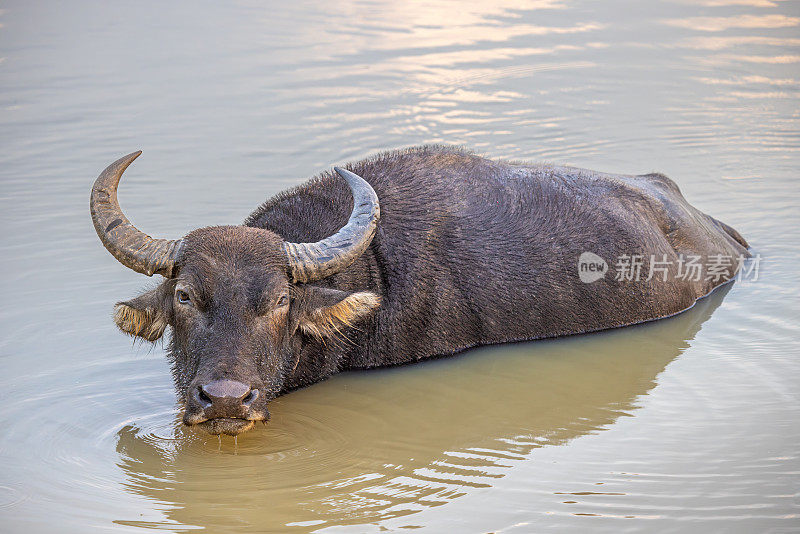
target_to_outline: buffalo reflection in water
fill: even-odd
[[[480,487],[489,487],[538,447],[558,445],[612,425],[620,415],[631,415],[637,408],[637,399],[654,388],[658,374],[685,349],[728,292],[730,284],[701,299],[690,311],[653,323],[582,336],[476,349],[464,355],[400,368],[348,373],[275,400],[272,421],[237,440],[201,436],[176,424],[174,440],[158,438],[133,424],[118,431],[119,464],[126,476],[125,490],[159,502],[166,519],[162,522],[146,522],[125,518],[119,524],[182,529],[201,526],[214,529],[279,531],[290,526],[307,531],[328,526],[373,523],[441,505]]]

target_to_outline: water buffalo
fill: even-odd
[[[177,240],[154,239],[135,228],[120,210],[116,193],[121,174],[141,152],[132,153],[111,164],[97,179],[91,193],[91,216],[102,243],[123,265],[146,275],[160,274],[166,279],[155,289],[116,305],[114,319],[120,330],[151,342],[160,338],[170,325],[169,351],[176,388],[185,406],[183,421],[214,434],[237,434],[268,418],[267,401],[290,390],[317,382],[340,371],[401,364],[458,352],[477,345],[577,334],[639,323],[676,314],[736,275],[737,259],[748,256],[746,241],[733,229],[689,205],[673,181],[660,174],[614,175],[567,167],[491,160],[452,147],[430,146],[387,152],[320,175],[263,203],[241,226],[202,227]],[[585,258],[594,269],[590,280],[580,274]],[[690,267],[714,265],[699,271]]]

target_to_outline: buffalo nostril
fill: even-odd
[[[238,381],[226,379],[221,379],[210,382],[199,387],[198,394],[199,399],[212,405],[219,407],[226,406],[228,407],[239,406],[247,402],[251,402],[258,395],[257,391],[251,390],[250,386]]]
[[[258,389],[251,389],[245,396],[242,400],[242,403],[246,405],[250,405],[258,396],[259,392]]]
[[[212,403],[212,399],[207,395],[202,386],[197,387],[197,396],[200,401],[207,406],[211,405]]]

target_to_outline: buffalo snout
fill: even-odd
[[[267,419],[266,410],[258,407],[262,394],[258,388],[239,381],[228,379],[217,379],[202,383],[195,383],[189,388],[183,422],[188,425],[197,425],[212,434],[223,434],[236,435],[253,427],[254,421]]]

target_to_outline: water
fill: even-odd
[[[800,161],[800,4],[775,0],[718,0],[655,2],[498,1],[431,2],[205,3],[5,2],[0,9],[0,241],[2,306],[0,310],[0,517],[7,532],[168,531],[370,532],[420,529],[424,532],[532,532],[555,526],[580,531],[797,531],[800,527],[798,256],[800,237],[797,172]],[[400,368],[343,375],[275,401],[271,423],[234,439],[203,436],[181,428],[163,348],[134,344],[114,329],[110,305],[153,283],[121,266],[100,246],[88,217],[91,182],[108,163],[136,149],[145,150],[122,182],[121,204],[138,227],[163,237],[178,237],[198,226],[239,222],[265,198],[322,170],[384,149],[432,142],[462,144],[492,157],[551,161],[613,172],[665,172],[677,181],[692,204],[738,228],[763,258],[758,279],[720,289],[684,315],[644,326],[573,338],[477,349],[456,357]]]

